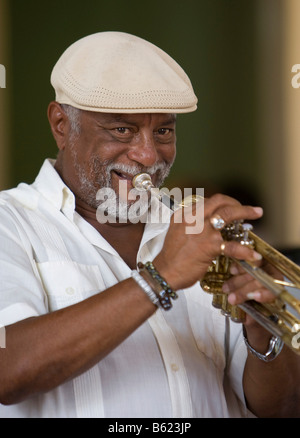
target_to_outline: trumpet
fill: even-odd
[[[300,301],[287,289],[294,288],[300,290],[300,267],[263,240],[252,231],[252,225],[239,220],[227,225],[220,231],[224,241],[233,240],[256,250],[268,263],[272,265],[281,273],[285,280],[276,280],[260,267],[244,260],[233,259],[223,255],[218,256],[212,263],[207,272],[200,282],[202,289],[212,295],[212,305],[221,311],[223,315],[238,323],[243,323],[247,313],[273,335],[280,337],[284,343],[300,356]],[[232,262],[237,263],[254,278],[273,293],[275,299],[270,303],[259,303],[254,300],[250,300],[236,306],[229,305],[226,294],[222,292],[222,284],[231,277],[230,266]],[[195,195],[178,203],[172,199],[166,199],[166,194],[156,190],[152,192],[161,201],[173,210],[183,207],[198,200]],[[140,173],[133,177],[132,184],[137,190],[149,191],[155,188],[148,173]]]

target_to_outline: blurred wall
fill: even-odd
[[[283,95],[284,115],[283,119],[284,131],[284,166],[282,179],[285,181],[284,190],[278,202],[284,206],[284,216],[283,223],[285,230],[285,242],[290,246],[299,245],[300,239],[300,165],[300,62],[300,2],[296,0],[288,0],[285,6],[283,19],[284,33],[284,50],[282,66],[283,74]]]
[[[9,2],[9,16],[5,17],[0,8],[1,19],[11,24],[11,31],[6,33],[6,38],[10,37],[11,66],[9,71],[10,115],[10,123],[8,147],[10,160],[6,160],[10,183],[14,185],[21,181],[31,182],[35,177],[45,157],[56,157],[56,146],[51,136],[46,114],[48,102],[55,97],[49,81],[52,67],[62,52],[74,41],[88,34],[101,31],[114,30],[132,33],[149,40],[164,49],[180,63],[190,77],[199,100],[197,113],[178,116],[178,146],[177,159],[167,183],[169,187],[204,187],[207,196],[219,190],[235,196],[242,201],[262,205],[265,210],[265,219],[259,225],[263,234],[279,245],[300,245],[300,215],[288,209],[295,200],[287,196],[296,180],[287,183],[291,162],[295,162],[296,139],[287,159],[285,154],[290,133],[287,121],[287,93],[291,91],[291,63],[300,63],[297,30],[299,13],[296,0],[187,0],[183,2],[168,0],[145,2],[134,0],[108,2],[92,0],[53,0],[49,2],[14,0]],[[296,41],[294,52],[290,60],[284,61],[291,40]],[[292,234],[288,236],[286,223],[294,221]],[[1,6],[9,0],[0,0]],[[7,184],[0,180],[1,187]],[[288,219],[288,213],[295,216]],[[290,20],[294,23],[291,31]]]
[[[300,247],[300,207],[299,198],[300,176],[299,168],[300,164],[300,79],[298,87],[294,89],[296,72],[292,71],[294,65],[300,64],[300,2],[296,0],[269,0],[257,2],[257,27],[256,42],[258,57],[258,96],[257,107],[259,159],[259,169],[263,177],[260,184],[260,191],[264,203],[266,228],[264,229],[267,240],[279,247]]]
[[[1,81],[0,87],[5,85],[5,88],[0,88],[0,189],[7,188],[11,185],[10,150],[11,152],[10,135],[10,88],[11,84],[10,80],[11,74],[9,58],[10,50],[10,18],[8,6],[8,0],[0,0],[0,62],[2,71],[2,75],[5,74],[4,82]]]

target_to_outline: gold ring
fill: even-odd
[[[225,249],[226,243],[224,242],[223,241],[220,247],[220,253],[223,257],[225,254]]]
[[[219,231],[223,229],[226,224],[223,218],[217,214],[216,215],[210,218],[210,222],[214,229]]]

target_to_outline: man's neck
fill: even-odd
[[[124,223],[110,223],[112,222],[100,223],[97,219],[96,214],[96,210],[80,200],[76,199],[76,209],[77,213],[93,226],[107,241],[112,246],[131,269],[136,268],[138,249],[139,251],[140,244],[144,231],[145,224],[141,222],[135,223],[128,222]]]

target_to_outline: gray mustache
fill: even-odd
[[[138,173],[142,173],[143,172],[147,173],[151,175],[155,174],[158,171],[165,171],[170,167],[164,163],[158,163],[150,167],[146,167],[135,165],[137,166],[128,165],[120,163],[111,163],[111,164],[107,166],[107,172],[109,172],[113,170],[126,173],[130,175],[134,176]]]

